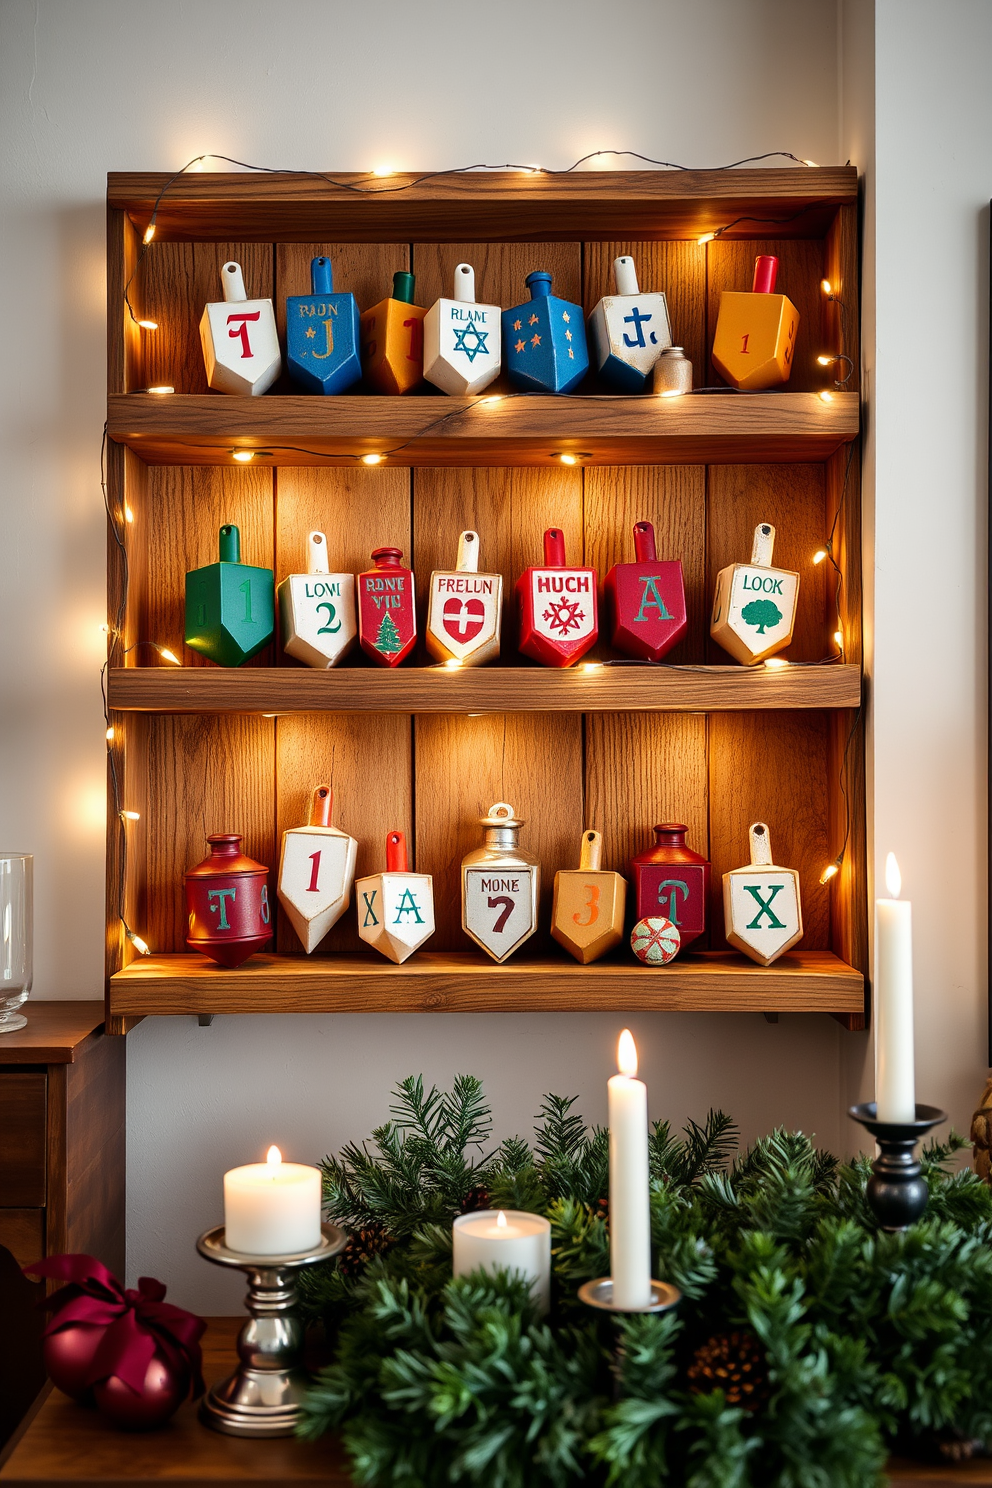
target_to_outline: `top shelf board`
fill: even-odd
[[[339,185],[307,173],[188,173],[173,179],[166,173],[109,173],[108,206],[125,212],[143,235],[160,193],[168,187],[156,211],[156,237],[161,240],[293,242],[321,239],[337,242],[583,241],[616,239],[667,240],[691,238],[720,229],[739,218],[749,219],[722,235],[746,238],[823,238],[839,206],[858,201],[857,168],[846,167],[697,171],[578,171],[573,174],[477,171],[426,178],[402,174],[384,180],[361,174],[327,172]]]

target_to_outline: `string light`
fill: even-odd
[[[838,359],[833,356],[821,354],[817,356],[816,360],[819,366],[830,366]]]
[[[832,879],[837,876],[840,870],[843,854],[824,868],[819,878],[820,885],[825,885]]]
[[[131,929],[126,929],[126,936],[127,938],[141,955],[150,955],[150,950],[143,938]]]
[[[823,403],[831,403],[834,399],[834,394],[830,391],[826,389],[822,389],[818,394],[818,396]]]
[[[833,640],[840,650],[843,651],[844,647],[844,642],[843,633],[839,630],[833,634]]]
[[[145,246],[149,245],[155,237],[156,227],[154,213],[153,216],[145,230],[142,241]]]
[[[707,232],[697,238],[697,242],[698,246],[704,246],[710,242],[714,241],[717,237],[717,232]]]
[[[362,463],[368,466],[376,466],[383,462],[384,456],[380,453],[371,452],[365,454],[360,457]]]
[[[589,452],[555,452],[553,456],[562,464],[570,467],[578,465],[581,460],[589,458]]]
[[[140,820],[140,813],[132,810],[122,809],[119,814],[123,819],[131,821],[136,821]]]
[[[136,324],[143,329],[149,331],[158,331],[158,323],[149,319],[137,319]]]
[[[108,743],[113,741],[115,737],[115,729],[112,725],[107,727],[105,736]]]
[[[802,162],[805,166],[813,168],[819,168],[818,163],[810,159],[803,159]]]
[[[490,405],[497,404],[503,401],[503,395],[489,395],[479,400],[480,405]]]
[[[529,165],[520,168],[520,174],[533,175],[543,173],[543,167],[539,165]]]
[[[145,390],[148,394],[159,395],[173,394],[175,390],[174,386],[164,385],[159,386],[154,386],[150,387]]]
[[[812,561],[813,561],[814,565],[818,565],[824,561],[829,556],[829,552],[827,548],[821,547],[814,553]]]
[[[444,668],[450,671],[453,671],[461,668],[462,664],[460,660],[453,658],[449,658],[444,663]]]
[[[662,398],[674,398],[684,396],[685,390],[683,389],[668,389],[660,392],[659,396]]]
[[[764,668],[776,670],[783,669],[789,666],[789,662],[785,659],[778,657],[771,657],[764,661]]]
[[[821,280],[821,290],[827,297],[831,297],[833,293],[832,285],[830,280],[825,278]]]
[[[134,523],[134,514],[132,508],[128,505],[126,503],[123,509],[125,520],[129,525]]]
[[[240,450],[236,449],[229,452],[232,458],[239,463],[249,463],[255,459],[255,452],[250,450]]]
[[[178,666],[182,665],[180,658],[170,649],[166,647],[152,643],[155,649],[162,658],[171,664]]]
[[[377,178],[388,178],[395,174],[394,166],[382,165],[373,168],[371,174]]]

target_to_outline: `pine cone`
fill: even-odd
[[[769,1391],[765,1355],[757,1341],[750,1332],[742,1330],[713,1336],[697,1350],[687,1372],[691,1390],[695,1393],[706,1393],[719,1387],[723,1390],[728,1404],[750,1410],[757,1410],[768,1397]]]
[[[490,1195],[488,1190],[481,1186],[476,1186],[469,1189],[462,1200],[460,1213],[465,1214],[490,1209]]]
[[[350,1234],[347,1245],[338,1257],[338,1270],[349,1279],[358,1279],[373,1256],[385,1254],[396,1242],[382,1224],[374,1223]]]

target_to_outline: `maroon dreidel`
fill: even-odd
[[[636,562],[616,564],[607,574],[604,584],[612,620],[612,643],[615,648],[631,656],[657,662],[681,639],[687,628],[686,604],[681,560],[657,561],[653,523],[639,520],[633,527]]]
[[[678,928],[682,949],[705,931],[710,869],[709,861],[685,845],[688,828],[682,824],[669,823],[654,826],[655,846],[635,856],[631,865],[634,884],[637,921],[663,916]]]
[[[269,869],[240,852],[241,834],[224,833],[209,836],[210,856],[183,875],[189,920],[186,942],[190,949],[201,952],[226,967],[237,967],[273,937],[267,879]]]
[[[382,666],[396,667],[412,652],[416,641],[416,622],[414,577],[411,571],[401,566],[402,549],[382,546],[371,553],[375,568],[357,576],[359,623],[359,636],[362,649]]]
[[[586,567],[570,567],[566,565],[564,536],[560,529],[551,528],[544,533],[544,566],[526,568],[516,585],[520,628],[519,650],[545,666],[566,667],[574,663],[595,644],[598,632],[597,577],[595,569]]]

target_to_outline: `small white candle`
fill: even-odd
[[[647,1100],[646,1085],[637,1079],[637,1052],[630,1030],[623,1030],[619,1040],[617,1061],[620,1072],[608,1081],[610,1237],[611,1267],[614,1306],[621,1308],[639,1308],[651,1303],[651,1269]]]
[[[540,1215],[516,1210],[498,1211],[486,1210],[459,1216],[453,1222],[453,1273],[456,1278],[480,1270],[492,1273],[499,1269],[520,1273],[530,1281],[532,1295],[540,1313],[545,1315],[550,1309],[551,1236],[549,1220]]]
[[[266,1163],[241,1166],[224,1174],[225,1243],[229,1249],[248,1255],[264,1256],[301,1253],[315,1248],[321,1239],[321,1172],[316,1167],[282,1162],[278,1147],[269,1147]]]
[[[876,1056],[876,1099],[878,1120],[895,1123],[915,1120],[915,1096],[911,902],[900,901],[901,877],[895,856],[889,852],[886,862],[886,884],[890,898],[876,900],[875,1044]]]

